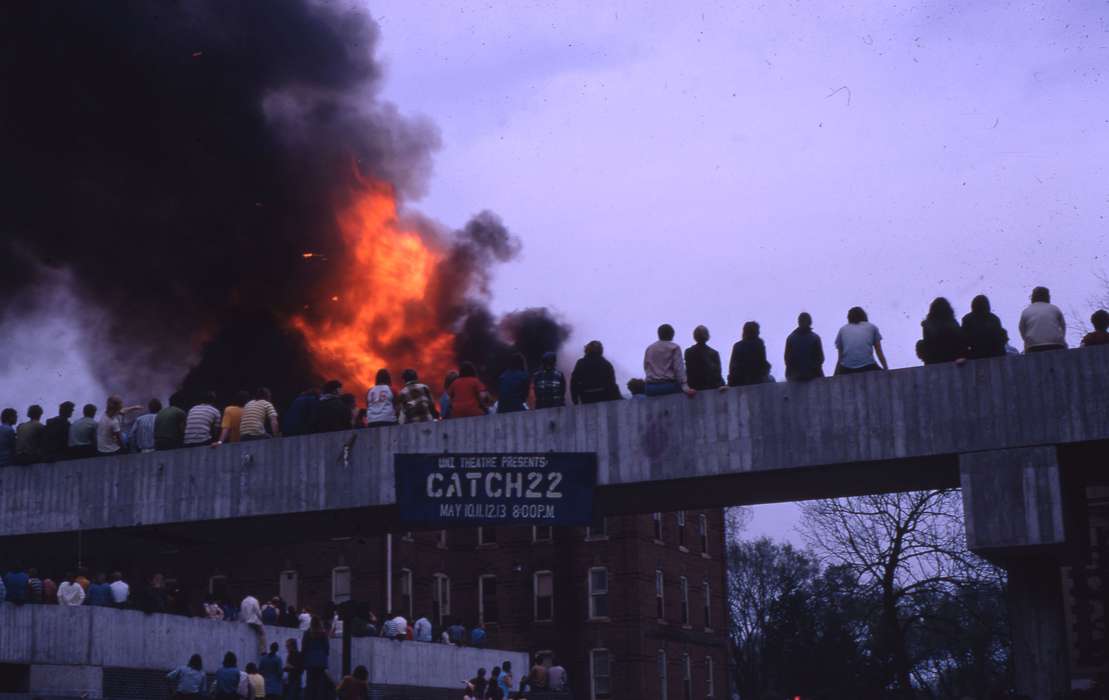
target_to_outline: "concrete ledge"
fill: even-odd
[[[8,536],[221,521],[355,510],[361,523],[385,516],[394,499],[392,458],[395,453],[588,451],[598,454],[599,499],[618,492],[641,513],[667,508],[677,487],[701,507],[958,485],[956,454],[1109,439],[1109,347],[1098,347],[862,374],[800,383],[765,384],[726,391],[599,404],[230,445],[0,469],[0,533]]]

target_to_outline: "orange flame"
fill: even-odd
[[[435,282],[435,273],[443,253],[417,232],[403,229],[398,221],[396,200],[391,187],[382,183],[363,183],[363,190],[337,219],[347,250],[341,262],[333,262],[337,271],[333,295],[324,318],[293,317],[290,323],[304,334],[320,375],[343,380],[344,388],[360,397],[373,385],[378,368],[390,369],[395,389],[400,382],[400,372],[407,367],[416,369],[424,382],[436,386],[453,363],[453,334],[440,326],[431,298]],[[303,253],[305,260],[318,255],[313,253]]]

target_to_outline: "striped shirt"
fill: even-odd
[[[184,438],[184,445],[201,445],[210,443],[218,432],[221,415],[219,410],[208,404],[200,404],[190,409],[187,416]]]
[[[151,413],[147,413],[137,418],[132,428],[131,437],[131,443],[134,449],[141,452],[153,451],[155,447],[154,436],[154,428],[155,414]]]
[[[269,418],[278,416],[274,406],[269,401],[262,399],[256,399],[249,402],[244,406],[240,423],[240,436],[261,436],[266,435],[266,424]]]

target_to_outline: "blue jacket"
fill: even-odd
[[[13,603],[20,604],[27,602],[28,592],[28,574],[22,571],[11,571],[4,575],[3,579],[7,592],[7,600]]]
[[[516,412],[525,410],[525,404],[527,400],[530,386],[530,378],[526,371],[510,369],[501,374],[498,384],[498,392],[497,413],[503,413]]]
[[[110,585],[106,583],[94,583],[89,586],[85,603],[85,605],[110,607],[114,605],[114,601]]]
[[[263,677],[265,681],[265,691],[267,695],[281,695],[283,691],[282,680],[283,667],[284,667],[281,656],[276,653],[261,656],[259,663],[259,672]]]
[[[318,400],[316,396],[311,394],[303,394],[295,398],[282,418],[281,423],[282,433],[287,436],[303,435],[309,433],[312,417]]]
[[[240,675],[240,670],[236,667],[222,667],[215,672],[215,681],[214,686],[217,692],[229,693],[237,695],[239,687]]]
[[[301,649],[303,658],[303,664],[306,669],[327,669],[330,652],[329,640],[326,636],[322,637],[312,637],[309,632],[305,632],[303,636]]]

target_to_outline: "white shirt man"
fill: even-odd
[[[428,642],[432,642],[432,626],[429,620],[425,617],[420,617],[414,624],[414,637],[415,641]]]
[[[122,606],[129,599],[129,585],[123,581],[119,574],[113,574],[113,580],[110,585],[114,604]]]
[[[311,614],[306,608],[298,614],[298,627],[300,631],[308,631],[311,625]]]
[[[262,625],[260,604],[257,599],[251,595],[247,595],[243,600],[240,607],[240,615],[239,619],[247,624],[260,626]]]
[[[70,580],[65,580],[58,588],[58,599],[59,605],[78,606],[83,604],[85,597],[85,593],[84,589],[81,585]]]

